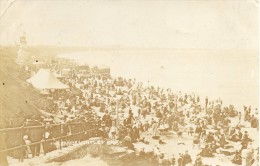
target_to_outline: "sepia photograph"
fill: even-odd
[[[259,8],[259,0],[54,0],[0,0],[0,166],[259,166]]]

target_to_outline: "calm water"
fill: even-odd
[[[234,104],[238,109],[242,109],[243,105],[252,106],[253,108],[258,107],[258,52],[241,50],[236,51],[228,50],[208,50],[204,51],[200,50],[120,50],[98,51],[93,51],[69,53],[65,53],[58,55],[61,57],[73,59],[80,63],[85,63],[91,66],[95,65],[102,66],[109,66],[111,69],[112,76],[122,76],[128,78],[135,78],[139,81],[142,81],[146,85],[148,84],[158,86],[170,88],[174,91],[193,92],[202,96],[202,97],[207,96],[212,99],[215,99],[219,97],[223,99],[224,104]]]

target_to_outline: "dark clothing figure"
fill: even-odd
[[[125,146],[130,149],[133,150],[134,150],[134,145],[132,144],[131,137],[130,136],[126,136],[123,141],[123,146]]]
[[[26,149],[27,151],[26,145],[25,147],[26,144],[24,140],[23,139],[21,145],[23,145],[23,147],[19,149],[20,154],[18,155],[20,155],[19,160],[19,161],[23,161],[24,158],[28,158],[28,155]]]
[[[31,143],[41,142],[40,141],[42,140],[43,130],[42,128],[31,128],[31,130],[30,128],[28,132],[29,134],[29,138],[31,141]],[[32,153],[32,157],[39,156],[40,152],[40,146],[41,144],[39,143],[38,144],[30,145],[30,148]],[[31,120],[33,121],[30,121],[25,125],[30,126],[39,126],[42,124],[36,120]]]
[[[181,157],[178,159],[178,166],[184,166],[182,165],[183,161],[183,156],[179,156]]]
[[[239,140],[242,140],[243,135],[241,131],[239,131],[238,136]]]
[[[205,109],[207,113],[208,100],[208,98],[206,96],[205,103]]]
[[[52,144],[51,139],[53,136],[52,137],[52,132],[48,129],[47,128],[43,135],[43,138],[44,142],[42,143],[43,147],[44,155],[46,155],[46,153],[50,152],[52,149]]]
[[[198,126],[196,126],[195,131],[195,133],[199,133],[199,137],[200,136],[203,130],[202,127]]]
[[[214,141],[214,137],[211,133],[207,136],[206,141],[206,143],[212,143]]]
[[[213,157],[213,153],[211,148],[207,145],[206,146],[204,149],[203,148],[200,154],[202,157]]]
[[[236,153],[233,159],[232,158],[232,163],[234,163],[238,165],[241,165],[242,163],[242,157],[240,153],[238,152],[236,152]]]
[[[242,144],[242,148],[246,149],[248,144],[248,143],[252,141],[252,139],[250,139],[247,132],[245,132],[241,143]]]
[[[140,138],[139,129],[135,127],[134,126],[133,132],[132,136],[133,134],[133,142],[136,142],[138,138],[139,139]]]
[[[225,138],[224,134],[222,134],[219,141],[220,147],[224,148],[224,146],[228,143]]]
[[[141,113],[144,118],[145,118],[148,113],[146,109],[142,110],[142,113]]]
[[[192,162],[191,156],[190,155],[186,153],[186,154],[183,155],[183,157],[182,166],[186,166],[184,165],[188,164]]]
[[[195,161],[195,162],[194,166],[202,166],[203,165],[201,157],[197,157]]]
[[[158,118],[162,118],[162,115],[160,110],[157,110],[156,113],[156,117]]]
[[[179,130],[178,126],[178,122],[176,121],[174,121],[173,126],[173,131],[177,132]]]
[[[112,120],[109,115],[106,119],[105,124],[107,127],[112,127]]]
[[[174,166],[176,162],[174,156],[171,160],[171,165]]]
[[[132,125],[132,122],[135,120],[132,114],[129,114],[128,118],[126,120],[126,125]]]
[[[253,118],[251,121],[251,127],[256,128],[258,127],[258,119],[257,118]]]
[[[231,136],[231,141],[235,142],[239,142],[240,141],[239,136],[239,134],[235,133]]]

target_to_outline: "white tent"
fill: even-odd
[[[41,68],[36,74],[26,81],[32,84],[35,88],[40,89],[65,89],[69,88],[68,85],[66,85],[59,81],[49,69],[43,69]]]
[[[102,70],[103,69],[109,69],[111,68],[103,64],[102,65],[98,65],[97,68]]]

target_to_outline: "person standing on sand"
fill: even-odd
[[[192,161],[191,157],[188,153],[188,152],[187,150],[183,156],[182,161],[182,166],[184,166],[190,163],[192,163]]]
[[[116,138],[116,131],[117,131],[115,123],[113,121],[112,126],[110,129],[111,136],[112,140],[115,140]]]
[[[197,158],[196,158],[194,166],[202,166],[203,165],[201,156],[199,155],[197,155]]]
[[[205,104],[205,111],[207,112],[208,101],[208,97],[206,95]]]
[[[244,121],[247,121],[248,114],[247,107],[244,106]]]
[[[42,136],[44,132],[42,129],[43,128],[32,128],[30,129],[29,130],[29,137],[32,143],[34,143],[38,142],[42,140]],[[32,157],[39,156],[40,152],[40,149],[41,143],[37,143],[36,145],[30,145],[30,148],[32,153]],[[35,118],[37,117],[33,116],[31,121],[30,121],[25,125],[28,126],[38,126],[43,125]]]
[[[164,155],[163,154],[159,156],[158,160],[158,164],[159,166],[163,166],[163,161]]]
[[[238,124],[241,124],[241,120],[242,116],[240,111],[238,115],[239,116],[239,120]]]
[[[182,166],[183,160],[183,154],[179,153],[178,164],[178,166]]]
[[[174,166],[176,162],[174,154],[172,154],[171,161],[171,166]]]
[[[152,126],[153,135],[152,136],[153,138],[157,137],[158,133],[158,129],[159,123],[156,121],[155,121]]]

